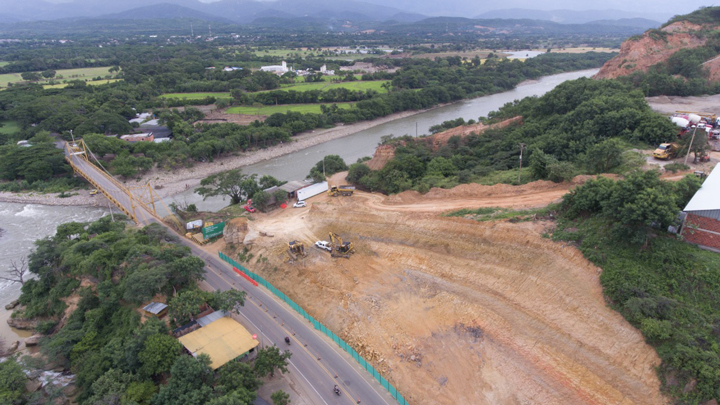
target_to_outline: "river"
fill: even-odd
[[[540,96],[565,81],[594,75],[598,69],[593,69],[544,77],[536,81],[527,82],[510,91],[463,101],[397,120],[283,156],[243,168],[244,173],[268,174],[282,180],[301,180],[309,171],[312,166],[326,155],[338,154],[349,164],[362,157],[372,155],[383,135],[411,135],[428,133],[430,126],[461,117],[467,120],[484,116],[509,102],[529,96]],[[0,271],[5,272],[11,259],[17,261],[31,252],[34,240],[52,235],[59,224],[72,221],[92,221],[108,213],[107,209],[79,207],[45,206],[28,204],[0,203],[0,249]],[[3,306],[19,296],[20,284],[0,281],[0,339],[18,339],[5,322],[8,313]],[[204,200],[189,190],[166,200],[196,204],[201,210],[217,210],[227,205],[228,201],[220,197]]]
[[[27,256],[31,251],[34,245],[34,241],[54,234],[57,226],[63,223],[75,221],[82,222],[95,220],[108,213],[108,209],[81,207],[46,206],[30,204],[4,203],[0,202],[0,257],[0,272],[5,273],[10,267],[10,260],[19,263],[20,259]],[[18,336],[23,337],[30,336],[26,331],[12,331],[6,322],[10,312],[4,309],[5,305],[20,295],[20,284],[0,280],[0,351],[13,340],[18,340]]]
[[[583,77],[589,77],[597,73],[598,69],[592,69],[547,76],[538,80],[525,82],[510,91],[463,101],[386,123],[348,136],[333,140],[286,155],[244,167],[243,173],[256,173],[261,176],[267,174],[282,180],[299,180],[308,174],[311,168],[326,155],[338,154],[349,164],[365,156],[371,156],[384,135],[421,135],[429,133],[430,126],[461,117],[467,120],[484,116],[510,102],[530,96],[540,96],[548,92],[564,81],[577,79]],[[185,204],[195,204],[200,210],[215,211],[227,206],[229,201],[220,197],[209,198],[205,201],[191,189],[167,199]]]

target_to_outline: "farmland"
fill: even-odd
[[[228,108],[226,112],[230,114],[255,115],[261,115],[268,116],[277,113],[285,113],[289,111],[303,113],[321,113],[321,104],[292,104],[289,105],[263,106],[258,108],[249,106],[237,106]],[[347,109],[351,108],[351,103],[335,103],[340,109]],[[325,105],[333,105],[332,103]]]
[[[85,80],[87,81],[99,76],[104,77],[111,74],[109,71],[110,67],[92,67],[90,68],[66,69],[56,71],[56,75],[53,81],[74,80]],[[0,75],[0,88],[5,88],[10,83],[22,82],[23,80],[20,73],[9,73]],[[49,79],[44,79],[37,82],[39,83],[45,83],[49,82]]]
[[[306,91],[315,90],[320,90],[324,91],[336,88],[345,88],[351,90],[357,91],[374,90],[380,93],[387,93],[386,89],[382,87],[385,81],[357,81],[355,82],[340,82],[336,83],[320,82],[312,83],[300,82],[295,84],[281,85],[280,90]],[[162,95],[163,98],[175,98],[192,100],[203,99],[208,97],[223,98],[230,98],[230,92],[201,92],[199,93],[170,93]],[[261,91],[257,93],[267,92]]]

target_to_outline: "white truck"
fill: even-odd
[[[322,249],[332,252],[332,247],[330,242],[326,241],[318,241],[314,243],[316,247]]]

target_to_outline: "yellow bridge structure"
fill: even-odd
[[[65,158],[76,173],[85,179],[95,188],[104,195],[125,214],[133,220],[137,225],[147,225],[154,222],[162,223],[162,218],[158,213],[158,205],[166,211],[165,215],[170,215],[171,211],[149,184],[136,187],[127,187],[116,179],[103,168],[82,139],[76,142],[65,143]],[[96,161],[98,165],[91,163],[91,158]]]

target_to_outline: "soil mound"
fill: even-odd
[[[668,25],[660,30],[650,30],[646,32],[638,39],[631,38],[622,43],[620,53],[606,63],[594,77],[598,79],[615,78],[631,74],[637,71],[647,71],[649,67],[665,61],[676,52],[682,49],[690,49],[705,45],[707,40],[703,35],[699,35],[700,31],[713,30],[713,27],[706,27],[682,21]],[[714,73],[711,69],[711,75],[720,75],[720,72]]]
[[[372,159],[368,161],[364,162],[371,170],[379,170],[383,169],[388,162],[394,157],[395,147],[394,145],[381,145],[377,147]]]

